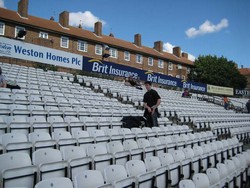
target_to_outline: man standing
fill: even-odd
[[[144,83],[147,91],[144,95],[143,101],[144,103],[145,113],[144,111],[144,116],[147,120],[148,125],[149,127],[158,126],[157,118],[159,113],[157,108],[160,104],[161,103],[161,99],[159,95],[156,91],[151,88],[152,84],[151,82],[147,81]]]
[[[248,113],[250,113],[250,98],[246,104],[246,106]]]

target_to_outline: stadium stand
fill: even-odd
[[[128,86],[119,81],[76,75],[76,83],[73,74],[45,70],[15,65],[0,63],[4,74],[9,80],[18,84],[22,90],[12,90],[0,87],[0,187],[26,187],[30,188],[57,187],[74,188],[89,187],[170,187],[176,186],[183,187],[242,187],[249,183],[250,169],[250,150],[244,150],[243,145],[250,142],[250,117],[243,113],[236,113],[232,110],[226,110],[222,107],[199,99],[198,95],[190,98],[181,98],[181,92],[156,88],[162,98],[162,102],[159,108],[161,115],[158,119],[159,127],[142,127],[124,128],[121,120],[125,116],[143,116],[142,97],[145,91]]]

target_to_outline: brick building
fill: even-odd
[[[188,59],[188,53],[182,53],[180,47],[175,47],[173,50],[173,54],[169,53],[163,51],[163,41],[156,41],[153,48],[147,47],[142,45],[142,36],[139,34],[135,34],[134,38],[134,42],[130,42],[115,38],[113,34],[107,36],[102,33],[102,22],[95,22],[94,31],[86,30],[80,27],[73,27],[69,25],[69,12],[63,11],[59,16],[59,22],[56,22],[53,17],[48,20],[29,15],[28,12],[28,0],[20,0],[18,3],[18,8],[17,12],[2,8],[0,8],[0,35],[5,37],[15,39],[19,30],[24,30],[28,33],[21,39],[26,42],[73,53],[88,57],[101,59],[103,53],[109,53],[111,55],[104,60],[145,70],[150,70],[159,73],[185,79],[193,64],[193,62]],[[104,44],[109,46],[108,52],[105,51]],[[5,60],[4,58],[0,57],[1,62]]]
[[[250,68],[241,68],[240,67],[239,72],[247,78],[247,84],[246,88],[249,89],[250,89]]]

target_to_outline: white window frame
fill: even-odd
[[[98,55],[102,55],[103,51],[103,49],[102,45],[96,44],[95,47],[95,54]]]
[[[152,57],[148,57],[148,64],[149,66],[153,66],[154,62],[154,59]]]
[[[65,48],[69,48],[69,38],[67,37],[62,36],[60,42],[60,47]],[[66,42],[66,46],[64,46],[64,42]],[[65,40],[67,41],[62,41]]]
[[[157,72],[160,74],[165,74],[162,72]]]
[[[114,48],[110,48],[109,51],[110,57],[113,58],[118,58],[118,50]]]
[[[170,62],[168,64],[168,70],[172,71],[173,69],[173,64],[174,63]]]
[[[2,25],[2,32],[0,32],[0,35],[4,35],[5,33],[5,23],[1,22],[0,21],[0,25]],[[1,31],[1,30],[0,29],[0,31]]]
[[[44,32],[39,32],[39,38],[49,39],[48,38],[48,33]]]
[[[182,69],[182,65],[180,64],[178,64],[177,67],[180,71]]]
[[[180,78],[180,75],[176,75],[175,77],[178,78]]]
[[[190,67],[187,67],[187,73],[190,73],[191,69]]]
[[[126,61],[130,61],[130,52],[126,51],[124,51],[124,60]]]
[[[15,38],[16,38],[19,31],[21,30],[25,30],[25,28],[20,26],[16,26],[15,29]],[[21,37],[23,38],[18,38],[24,40],[25,38],[25,36]]]
[[[77,45],[77,50],[83,52],[87,52],[88,50],[88,43],[84,41],[80,40],[78,40]]]
[[[158,61],[158,67],[162,69],[164,68],[164,61],[160,59]]]
[[[142,64],[143,62],[143,56],[139,54],[136,54],[136,63]]]
[[[169,74],[167,75],[173,77],[173,75],[171,74]]]
[[[182,79],[185,80],[185,75],[182,75]]]

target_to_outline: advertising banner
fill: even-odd
[[[70,53],[41,46],[28,43],[25,42],[20,40],[11,39],[3,37],[0,37],[0,56],[4,56],[9,57],[22,59],[30,61],[39,62],[57,66],[65,67],[75,69],[81,70],[82,68],[82,56],[77,54]]]
[[[234,90],[233,88],[225,87],[218,86],[212,85],[207,84],[207,91],[208,93],[217,94],[225,95],[229,95],[233,96],[234,94]]]
[[[250,90],[240,89],[235,89],[234,91],[234,95],[241,96],[250,97]]]
[[[161,74],[134,68],[132,67],[127,66],[109,62],[101,60],[88,58],[89,57],[83,57],[83,70],[98,73],[105,74],[113,76],[127,77],[131,77],[135,79],[139,79],[145,81],[151,81],[151,82],[171,87],[187,88],[188,89],[197,91],[206,92],[206,88],[207,88],[206,84],[191,82],[184,81],[180,79],[173,77]]]

